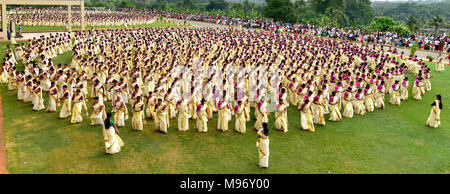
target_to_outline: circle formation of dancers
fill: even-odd
[[[290,129],[289,120],[300,118],[301,129],[314,132],[316,125],[324,125],[329,121],[333,122],[385,108],[385,98],[389,95],[389,103],[400,106],[402,101],[409,99],[408,90],[412,87],[412,99],[421,100],[426,91],[431,91],[431,77],[430,68],[417,56],[408,58],[396,50],[379,46],[359,45],[344,41],[292,34],[278,34],[263,32],[238,31],[229,29],[195,28],[184,29],[156,28],[126,30],[122,29],[68,33],[58,33],[32,40],[26,45],[17,45],[13,51],[8,45],[1,75],[0,81],[8,84],[8,90],[17,90],[17,99],[24,102],[32,102],[34,111],[45,110],[43,92],[48,92],[48,105],[45,111],[52,112],[59,111],[59,118],[70,118],[71,123],[83,123],[83,113],[90,118],[92,125],[124,127],[130,115],[128,107],[132,110],[132,129],[144,131],[144,120],[154,120],[156,130],[166,133],[172,119],[177,119],[178,131],[184,131],[194,128],[199,132],[206,133],[214,112],[218,115],[217,131],[228,132],[231,118],[235,117],[234,130],[244,135],[249,127],[261,131],[274,113],[276,129],[286,132]],[[439,127],[442,104],[439,96],[432,106],[432,113],[426,124],[432,127]],[[72,63],[65,65],[52,63],[52,58],[69,51],[73,52]],[[117,140],[112,154],[118,151],[124,142],[109,127],[104,130],[104,135]],[[287,110],[289,106],[299,109],[301,114],[288,119]],[[113,115],[106,114],[104,101],[111,101]],[[251,107],[255,108],[254,115],[256,121],[254,126],[247,125],[251,118],[250,111]],[[21,60],[25,67],[25,71],[17,71],[15,64]],[[408,71],[416,75],[416,80],[410,80],[405,75]],[[196,120],[196,127],[189,126],[189,119]],[[443,64],[437,64],[440,71],[444,69]],[[93,101],[88,108],[88,99]],[[326,113],[331,116],[325,121]]]

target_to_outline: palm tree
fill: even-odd
[[[428,22],[428,24],[434,26],[434,30],[436,35],[437,33],[438,27],[444,25],[445,23],[443,19],[441,18],[443,17],[437,16],[433,16]]]
[[[406,23],[406,25],[409,29],[410,31],[414,33],[418,31],[420,27],[420,25],[418,21],[414,16],[415,15],[410,14],[407,19],[405,23]]]

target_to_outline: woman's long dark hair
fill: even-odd
[[[107,116],[104,122],[105,129],[109,129],[111,125],[111,118],[112,114],[111,113],[107,113]]]
[[[262,126],[263,128],[264,134],[268,136],[270,133],[269,128],[268,130],[267,124],[265,121],[263,124],[262,122]]]
[[[439,109],[442,110],[443,105],[442,104],[441,95],[439,94],[436,96],[439,101]]]

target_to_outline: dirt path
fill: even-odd
[[[8,172],[6,166],[6,154],[4,137],[3,128],[3,116],[2,99],[0,94],[0,174],[8,174]]]

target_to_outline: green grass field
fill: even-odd
[[[231,131],[226,133],[216,131],[217,115],[208,123],[209,131],[205,134],[196,132],[194,120],[190,122],[191,129],[186,132],[178,132],[176,120],[171,120],[168,134],[163,134],[155,131],[153,121],[148,119],[143,132],[138,132],[131,129],[131,115],[124,128],[119,128],[121,137],[126,145],[119,154],[111,155],[105,154],[101,127],[91,127],[89,118],[85,117],[83,124],[70,124],[69,119],[58,119],[58,113],[37,112],[32,110],[32,105],[17,101],[16,92],[7,90],[6,83],[0,86],[1,95],[3,100],[4,129],[7,157],[7,168],[10,173],[446,173],[450,173],[450,128],[449,121],[450,87],[449,83],[450,67],[447,66],[447,71],[439,73],[433,72],[432,91],[426,93],[422,101],[416,101],[411,98],[398,106],[389,105],[387,96],[385,110],[377,110],[364,116],[356,115],[351,119],[345,119],[341,122],[327,122],[325,126],[316,126],[316,133],[300,130],[300,113],[295,107],[288,108],[289,133],[272,130],[270,146],[270,165],[268,169],[259,169],[258,164],[258,154],[256,146],[256,132],[252,130],[255,121],[252,109],[252,121],[247,124],[248,133],[244,135],[234,131],[234,119],[229,123]],[[430,110],[430,104],[438,93],[442,94],[444,107],[441,116],[442,124],[437,130],[425,126]],[[70,63],[71,53],[66,53],[54,59],[54,63]],[[269,128],[274,129],[274,118],[272,113],[269,123]],[[0,45],[2,52],[0,57],[3,58],[5,43]],[[45,103],[47,107],[48,96],[44,94]],[[414,80],[413,75],[409,74],[410,80]],[[435,64],[429,64],[433,71]]]
[[[22,32],[26,33],[27,32],[45,31],[49,31],[53,30],[60,31],[67,30],[66,26],[23,26]],[[150,24],[140,25],[128,25],[128,28],[135,28],[144,27],[142,28],[149,27],[173,27],[182,26],[184,25],[179,25],[175,23],[172,23],[160,21],[156,21]],[[85,29],[89,29],[93,28],[95,29],[108,28],[123,28],[126,26],[86,26]],[[80,29],[80,26],[72,26],[72,29],[75,30]],[[18,26],[16,26],[16,30],[18,33]]]

